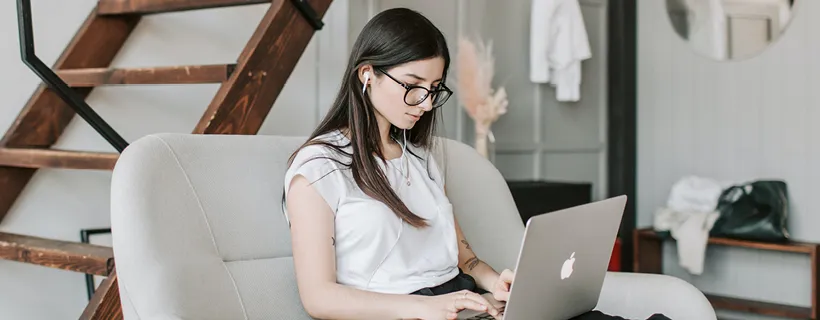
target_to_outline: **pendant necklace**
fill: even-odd
[[[405,157],[407,150],[406,130],[404,130],[404,141],[402,154],[399,160],[401,165],[401,168],[397,167],[396,168],[400,173],[402,176],[406,181],[406,185],[409,186],[411,185],[409,173],[409,169],[405,168],[404,163]],[[407,159],[408,161],[408,167],[409,165],[409,159]],[[398,142],[395,138],[394,141]],[[402,169],[407,169],[406,171]],[[400,145],[402,145],[401,142]]]

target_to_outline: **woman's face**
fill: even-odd
[[[422,103],[414,106],[407,103],[421,98],[427,92],[417,89],[413,90],[405,97],[408,92],[400,83],[410,86],[421,86],[431,91],[440,84],[444,68],[444,59],[439,57],[430,59],[415,61],[396,66],[390,69],[384,70],[389,76],[368,67],[364,70],[370,72],[370,85],[368,89],[368,94],[379,116],[399,129],[411,129],[425,112],[429,112],[432,108],[432,95],[428,96]],[[364,82],[364,76],[360,79]]]

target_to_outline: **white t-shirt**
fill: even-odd
[[[433,157],[425,150],[408,145],[404,157],[388,160],[386,167],[380,159],[379,163],[395,193],[413,213],[427,220],[429,227],[416,228],[402,221],[388,206],[363,193],[353,179],[352,170],[324,157],[330,157],[348,165],[351,160],[326,146],[314,145],[301,149],[286,173],[284,182],[286,195],[294,176],[303,175],[325,200],[335,214],[335,230],[337,282],[363,290],[386,293],[407,294],[422,288],[435,286],[450,280],[458,274],[458,251],[452,206],[444,192],[444,179]],[[344,150],[351,153],[348,138],[338,131],[316,138],[341,146],[347,146]],[[410,186],[403,173],[409,172]],[[287,211],[284,216],[289,220]]]

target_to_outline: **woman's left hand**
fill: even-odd
[[[512,284],[514,277],[514,272],[508,269],[506,269],[501,272],[499,276],[494,283],[489,291],[493,294],[493,298],[499,301],[508,301],[510,293],[510,288]]]

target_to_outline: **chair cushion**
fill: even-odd
[[[277,281],[293,281],[278,278],[269,272],[290,277],[290,269],[245,273],[248,267],[239,262],[264,261],[291,256],[290,236],[281,208],[283,174],[289,154],[300,145],[304,138],[288,137],[221,135],[158,134],[144,137],[131,144],[122,154],[114,170],[111,193],[111,218],[114,252],[121,291],[136,314],[143,318],[169,314],[185,318],[208,319],[243,319],[246,311],[256,315],[274,311],[274,301],[261,306],[245,302],[254,300],[259,289],[243,296],[244,284],[270,285],[270,295],[286,296],[295,289],[295,285],[284,288],[281,283],[261,282],[253,283],[252,279],[268,277]],[[260,266],[249,270],[261,271]]]
[[[311,319],[309,315],[305,312],[299,297],[295,277],[285,275],[293,275],[293,258],[280,258],[227,262],[227,269],[234,277],[239,295],[243,303],[245,310],[248,319]]]

